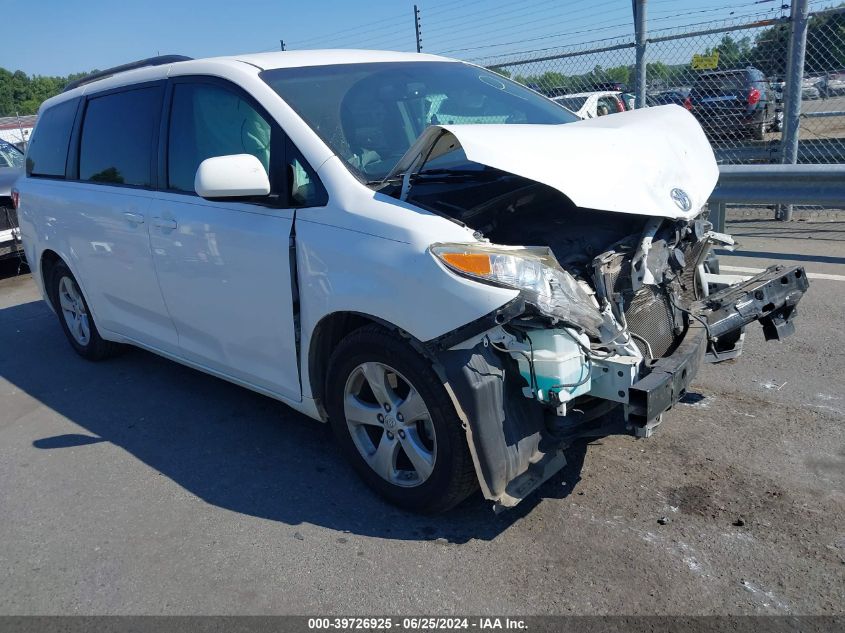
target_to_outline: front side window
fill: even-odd
[[[65,178],[68,149],[79,100],[72,99],[60,103],[45,110],[40,115],[28,148],[26,160],[26,175],[59,178]]]
[[[353,172],[365,181],[381,180],[429,124],[557,124],[577,121],[578,117],[564,108],[516,83],[484,69],[457,62],[386,62],[275,69],[260,73],[265,82],[291,106],[337,155],[344,159]]]
[[[323,206],[327,204],[328,198],[327,193],[316,174],[292,143],[288,140],[287,155],[287,178],[289,189],[288,195],[291,206],[298,208]]]
[[[234,92],[218,86],[203,84],[176,84],[174,89],[168,145],[168,189],[194,193],[194,182],[197,169],[203,160],[213,157],[240,154],[250,154],[257,157],[269,175],[272,127],[247,101]]]
[[[147,187],[152,185],[151,161],[155,134],[158,125],[162,93],[161,87],[149,87],[114,93],[89,99],[82,127],[79,162],[79,179],[86,181],[119,185],[131,185]]]

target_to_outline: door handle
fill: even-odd
[[[124,212],[123,214],[126,219],[131,223],[136,224],[142,224],[145,222],[145,218],[143,214],[131,212]]]
[[[152,219],[154,227],[165,229],[172,230],[177,228],[177,222],[172,219],[163,218],[159,217],[153,217]]]

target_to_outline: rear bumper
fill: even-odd
[[[711,133],[724,133],[744,131],[751,127],[758,125],[764,121],[765,115],[764,111],[760,111],[749,114],[743,113],[716,113],[712,114],[708,113],[700,113],[695,116],[704,130]]]

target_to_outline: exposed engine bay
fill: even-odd
[[[684,329],[689,306],[702,295],[698,274],[713,244],[732,247],[734,242],[728,236],[717,234],[703,215],[693,220],[676,220],[579,208],[554,189],[525,179],[489,169],[484,171],[491,182],[448,190],[439,185],[427,194],[430,177],[438,185],[443,175],[421,175],[414,188],[414,202],[468,224],[480,237],[498,245],[527,245],[548,247],[559,265],[593,297],[601,314],[601,323],[591,333],[606,349],[631,350],[633,344],[648,362],[670,353]],[[486,201],[463,212],[457,211],[466,199]],[[503,187],[509,188],[503,194],[494,191]],[[619,335],[620,330],[630,335]]]
[[[740,355],[745,325],[760,319],[767,338],[780,338],[791,331],[795,308],[808,284],[802,268],[775,267],[746,281],[719,276],[711,254],[712,247],[733,248],[732,238],[714,231],[705,211],[682,219],[580,208],[557,189],[513,174],[466,161],[459,150],[452,153],[449,168],[436,167],[388,184],[382,190],[474,229],[479,245],[434,244],[431,252],[456,273],[523,289],[519,298],[482,323],[433,343],[464,420],[484,494],[504,508],[515,504],[565,463],[561,449],[578,437],[624,433],[648,438],[666,411],[681,398],[704,358],[716,363]]]

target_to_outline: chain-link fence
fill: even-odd
[[[703,125],[720,163],[780,162],[784,127],[784,93],[793,88],[786,85],[792,21],[783,10],[781,17],[744,15],[726,21],[698,23],[680,29],[648,31],[646,42],[646,106],[675,103],[689,109]],[[635,57],[636,44],[633,32],[630,37],[592,42],[573,47],[543,49],[474,61],[514,78],[551,97],[585,117],[602,116],[634,107]],[[809,14],[804,79],[795,89],[801,92],[798,162],[845,162],[845,6]]]
[[[806,54],[802,92],[802,103],[799,136],[799,162],[845,163],[845,6],[834,10],[818,12],[810,15],[807,33]]]

